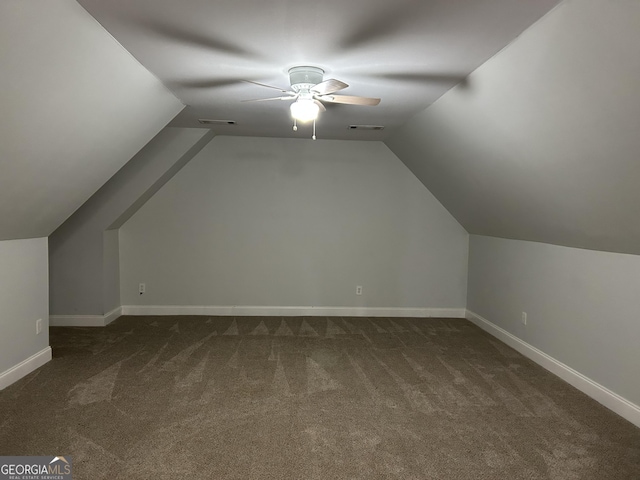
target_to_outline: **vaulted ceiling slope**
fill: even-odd
[[[465,86],[456,87],[414,118],[385,142],[470,233],[617,252],[640,254],[640,57],[640,3],[635,0],[567,0],[526,31],[514,42],[471,74]]]
[[[47,236],[85,201],[183,108],[182,104],[99,25],[79,4],[72,0],[26,0],[0,2],[0,113],[0,240]]]

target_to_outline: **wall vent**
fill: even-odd
[[[204,119],[198,119],[199,123],[205,125],[236,125],[236,122],[232,120],[226,120]]]
[[[356,130],[383,130],[385,126],[377,125],[350,125],[349,124],[348,129]]]

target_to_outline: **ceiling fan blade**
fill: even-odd
[[[251,83],[257,85],[277,90],[281,92],[293,95],[295,95],[295,93],[288,90],[285,90],[279,87],[274,86],[254,81],[248,80],[241,80],[247,83]]]
[[[380,99],[378,98],[363,97],[357,96],[335,95],[322,95],[317,97],[318,100],[324,101],[332,103],[355,105],[360,105],[375,106],[380,103]]]
[[[392,72],[388,73],[374,73],[367,75],[369,77],[417,83],[444,84],[457,84],[465,81],[467,75],[458,74],[436,73],[406,72]]]
[[[380,40],[397,34],[402,31],[404,27],[418,16],[423,6],[419,0],[406,0],[402,2],[390,2],[388,7],[375,11],[372,8],[367,14],[362,16],[362,21],[358,24],[354,25],[349,28],[349,34],[338,41],[338,46],[343,49],[354,49]],[[427,4],[431,2],[421,2]]]
[[[212,35],[211,31],[203,32],[199,32],[183,28],[175,24],[154,22],[142,19],[138,19],[136,22],[137,27],[145,29],[149,32],[172,40],[183,44],[217,51],[226,54],[251,58],[260,58],[256,53],[225,39]]]
[[[281,97],[272,97],[260,99],[241,100],[243,103],[271,101],[277,100],[281,100],[285,101],[287,100],[291,101],[296,99],[297,96],[283,96]]]
[[[386,75],[381,75],[381,77],[394,80],[439,83],[458,83],[464,81],[467,75],[443,74],[428,73],[424,74],[411,74],[391,73]]]
[[[167,81],[168,85],[182,88],[195,89],[206,89],[237,85],[241,80],[237,78],[224,78],[222,79],[194,80],[175,80]]]
[[[320,101],[316,99],[314,99],[314,103],[318,106],[321,112],[325,112],[326,111],[326,107]]]
[[[311,91],[320,95],[329,94],[347,88],[349,85],[341,81],[334,79],[329,79],[315,85],[311,89]]]

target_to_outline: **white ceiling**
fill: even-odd
[[[557,4],[559,0],[351,0],[347,1],[327,0],[217,0],[78,0],[81,4],[132,54],[164,83],[187,107],[172,121],[171,126],[198,127],[197,118],[236,120],[237,126],[214,127],[219,134],[305,137],[311,133],[308,127],[292,132],[287,102],[242,103],[241,100],[277,96],[278,92],[238,81],[243,78],[288,88],[287,69],[302,64],[320,66],[326,70],[325,78],[337,78],[351,85],[343,94],[379,97],[383,100],[378,107],[331,105],[318,122],[318,138],[379,140],[436,100]],[[347,130],[348,124],[368,124],[385,125],[387,129],[381,132]]]

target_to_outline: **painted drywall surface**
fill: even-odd
[[[49,235],[179,112],[184,107],[163,85],[125,50],[74,0],[27,0],[0,2],[0,66],[0,109],[2,113],[0,138],[0,239],[41,237]]]
[[[637,86],[640,75],[640,1],[567,0],[526,31],[510,45],[471,74],[466,83],[455,88],[409,122],[385,142],[470,233],[627,253],[640,253],[640,223],[638,219],[640,164],[637,157],[640,150],[640,97]]]
[[[593,251],[538,243],[470,235],[468,302],[467,308],[634,403],[640,405],[640,383],[638,379],[640,324],[637,303],[640,274],[640,256]],[[521,314],[527,312],[527,326],[521,323]]]
[[[464,307],[466,298],[467,233],[410,172],[382,143],[374,142],[253,138],[249,137],[217,137],[120,228],[121,294],[123,305],[359,306],[376,307]],[[146,283],[146,294],[138,296],[138,283]],[[364,295],[355,296],[356,285],[363,285]]]
[[[119,237],[118,230],[106,230],[103,234],[103,266],[102,270],[103,274],[103,312],[107,313],[121,306],[120,296],[119,271]]]
[[[49,346],[48,323],[48,286],[47,237],[33,239],[0,241],[0,374]],[[37,319],[42,319],[42,332],[36,336],[36,323]]]
[[[52,315],[101,315],[119,306],[118,246],[116,233],[105,235],[105,231],[122,218],[132,214],[132,206],[139,207],[189,160],[194,151],[198,151],[214,136],[211,131],[205,129],[169,128],[164,129],[155,137],[50,236],[50,307]]]

